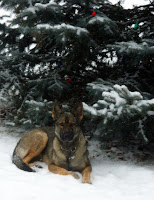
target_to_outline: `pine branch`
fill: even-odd
[[[150,4],[138,6],[134,8],[134,10],[140,8],[144,7],[144,8],[148,7],[146,8],[154,6],[154,4],[151,2]]]
[[[126,22],[116,22],[117,24],[124,25],[128,25],[136,23],[136,20],[138,20],[138,22],[147,21],[145,20],[153,19],[153,16],[147,16],[149,17],[144,17],[139,19],[137,18],[130,20]]]

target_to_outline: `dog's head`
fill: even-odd
[[[77,103],[74,108],[73,108],[71,112],[64,112],[64,111],[61,104],[57,101],[55,101],[52,110],[52,116],[55,121],[55,133],[58,138],[61,142],[70,142],[74,141],[74,139],[78,136],[80,132],[79,123],[83,117],[83,107],[82,102]]]

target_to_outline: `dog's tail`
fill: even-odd
[[[19,169],[29,172],[34,172],[36,171],[32,169],[22,161],[22,159],[17,155],[16,150],[13,152],[12,161]]]

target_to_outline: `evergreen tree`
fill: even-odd
[[[87,113],[91,115],[89,120],[93,123],[96,121],[98,121],[96,125],[95,134],[103,140],[111,141],[118,140],[122,143],[125,141],[130,142],[130,140],[137,140],[142,143],[145,144],[152,140],[154,131],[153,127],[154,103],[154,99],[149,99],[151,100],[144,99],[140,92],[134,91],[136,92],[131,92],[125,85],[121,85],[115,84],[114,86],[114,81],[111,80],[107,81],[101,80],[103,79],[99,79],[92,83],[89,83],[87,88],[91,93],[93,97],[95,103],[91,106],[84,103],[84,108]]]
[[[123,121],[123,127],[132,122],[133,119],[139,120],[140,115],[144,118],[144,113],[152,112],[151,107],[151,103],[145,108],[141,107],[138,115],[127,112],[134,103],[129,103],[128,99],[132,102],[137,98],[141,97],[148,102],[153,98],[153,72],[152,66],[154,50],[153,45],[153,25],[152,21],[153,3],[143,6],[135,7],[132,9],[124,9],[120,4],[112,5],[108,0],[44,0],[23,0],[22,3],[18,0],[2,0],[0,5],[16,14],[14,18],[9,25],[0,24],[1,31],[0,38],[2,42],[1,51],[0,77],[1,83],[1,93],[11,102],[15,108],[12,114],[12,119],[19,123],[23,123],[28,126],[48,124],[53,123],[50,114],[52,102],[56,98],[64,102],[72,99],[80,99],[90,106],[98,104],[97,114],[102,107],[99,103],[106,98],[101,93],[106,91],[108,95],[115,94],[118,96],[123,88],[127,91],[125,95],[121,97],[125,102],[122,107],[121,114],[117,115],[119,120],[129,118],[129,121]],[[114,113],[120,112],[116,106],[116,100],[111,98],[106,103],[109,108],[114,106]],[[104,121],[104,115],[100,115],[98,120],[95,119],[96,126]],[[152,124],[152,113],[146,122]],[[121,130],[118,135],[124,137],[123,130]],[[114,124],[110,123],[111,128],[116,130]],[[108,129],[109,123],[102,125]],[[134,96],[127,98],[130,95],[138,94],[138,97]],[[103,90],[105,84],[109,90]],[[126,111],[125,118],[122,111]],[[97,82],[97,78],[103,82]],[[111,137],[109,131],[107,137]],[[107,113],[110,113],[107,106]],[[102,136],[105,133],[101,131]],[[41,112],[45,113],[40,116]],[[152,136],[147,139],[151,140]],[[140,121],[140,127],[142,126]]]

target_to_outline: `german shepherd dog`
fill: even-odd
[[[83,117],[83,107],[82,102],[77,103],[74,108],[71,112],[64,112],[61,104],[56,100],[53,105],[52,112],[52,116],[55,121],[55,127],[46,127],[38,128],[34,129],[23,136],[19,141],[13,153],[12,162],[20,169],[30,172],[35,172],[31,167],[35,165],[34,161],[41,161],[45,162],[48,166],[48,170],[56,174],[65,175],[71,175],[78,180],[79,176],[73,171],[81,172],[83,177],[82,178],[82,183],[87,183],[91,184],[90,176],[92,169],[88,156],[88,151],[86,146],[86,142],[82,132],[79,126],[79,123]]]

